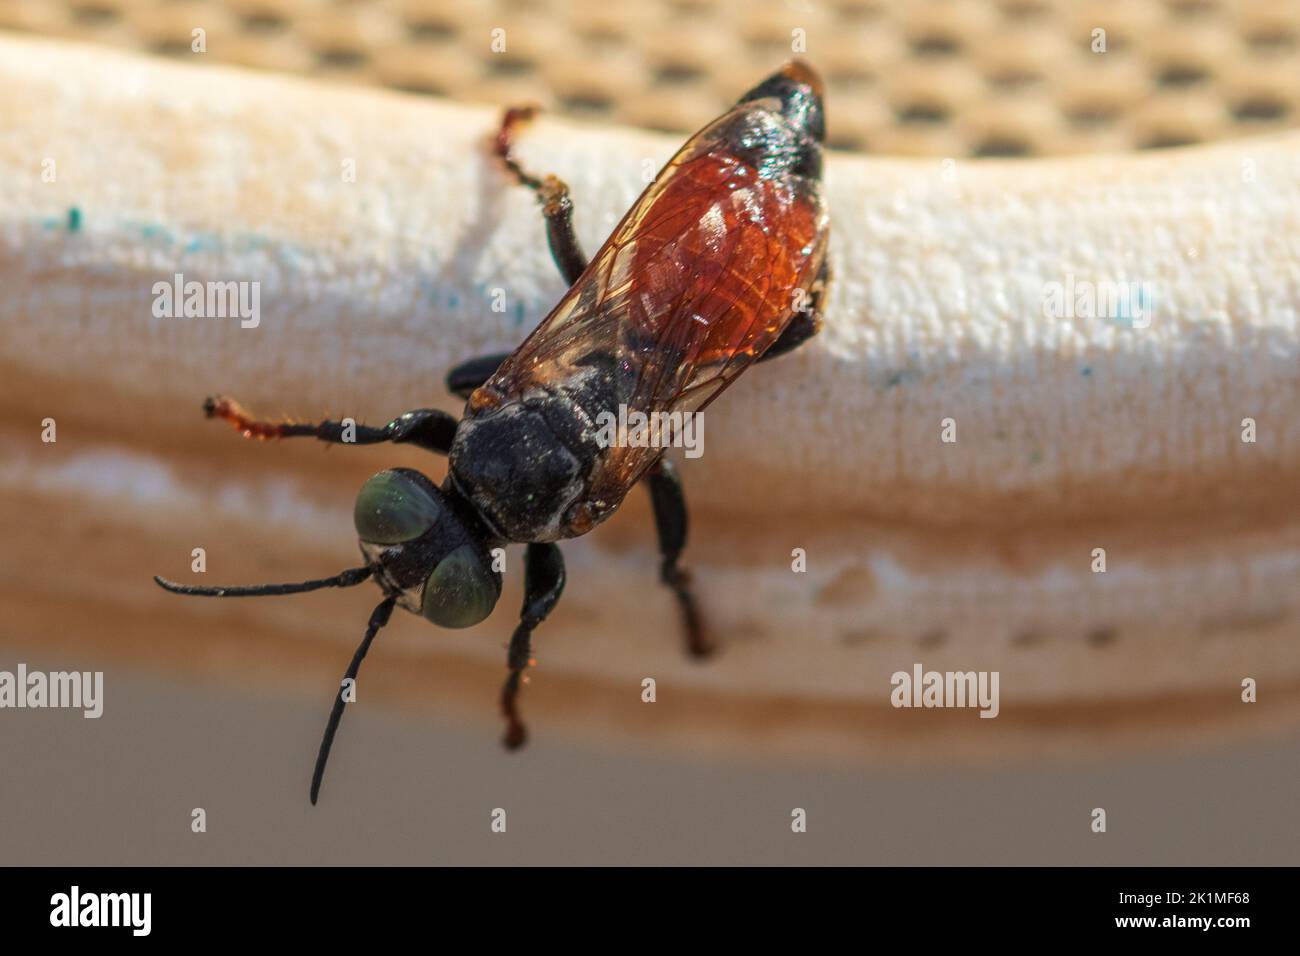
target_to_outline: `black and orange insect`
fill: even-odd
[[[818,332],[825,284],[828,223],[821,187],[824,124],[821,81],[811,67],[794,60],[749,91],[733,108],[689,139],[634,205],[589,263],[574,236],[569,189],[554,176],[538,178],[525,171],[512,153],[515,132],[532,110],[508,110],[493,145],[494,154],[517,182],[536,192],[543,209],[550,249],[570,288],[556,307],[513,353],[473,359],[449,371],[448,388],[468,400],[461,420],[435,408],[411,411],[380,427],[355,426],[354,443],[405,442],[449,457],[448,476],[440,486],[410,468],[385,470],[365,482],[355,504],[355,521],[365,565],[325,579],[282,585],[201,588],[155,579],[176,593],[228,597],[296,593],[375,580],[384,594],[344,677],[353,681],[372,642],[397,605],[448,629],[475,625],[493,611],[502,588],[489,551],[508,542],[526,543],[524,604],[508,652],[501,707],[507,722],[505,745],[516,749],[527,736],[516,707],[522,674],[530,662],[532,632],[557,605],[566,579],[558,540],[584,535],[615,512],[632,487],[644,479],[650,490],[661,555],[660,578],[677,597],[690,653],[703,656],[709,649],[687,574],[678,564],[688,533],[682,484],[662,447],[628,447],[598,440],[592,423],[621,408],[644,413],[702,410],[751,364],[788,352]],[[255,420],[228,398],[208,399],[206,414],[230,422],[248,438],[308,436],[334,443],[345,441],[342,422],[307,424]],[[335,697],[314,770],[310,795],[314,804],[345,699]]]

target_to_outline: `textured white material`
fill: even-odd
[[[818,474],[820,506],[928,518],[967,518],[991,496],[1017,495],[1016,507],[1085,515],[1166,507],[1169,473],[1196,479],[1191,491],[1250,496],[1260,471],[1296,470],[1300,456],[1296,338],[1300,191],[1294,136],[1173,154],[1023,163],[937,164],[835,157],[828,169],[835,277],[826,334],[800,356],[747,377],[716,409],[704,472],[740,480],[716,504],[762,487],[770,507],[797,508],[802,498],[779,479]],[[373,417],[441,398],[441,373],[466,355],[511,346],[554,304],[563,285],[550,264],[535,203],[526,191],[510,188],[482,151],[495,113],[383,94],[319,88],[225,70],[198,71],[106,54],[6,41],[0,63],[4,84],[0,235],[7,265],[5,317],[22,321],[0,343],[5,358],[78,376],[94,371],[116,389],[192,395],[195,375],[214,366],[227,370],[224,387],[247,400],[354,408]],[[593,250],[677,143],[664,137],[581,128],[544,120],[522,137],[522,153],[536,168],[557,171],[573,185],[580,234]],[[152,284],[179,271],[188,279],[259,281],[263,314],[259,329],[239,330],[234,321],[157,319],[150,314]],[[1045,318],[1044,284],[1074,282],[1150,282],[1157,298],[1151,328],[1131,331],[1106,318]],[[1236,434],[1245,415],[1262,422],[1260,443],[1245,455]],[[939,420],[958,419],[958,445],[938,448]],[[74,206],[84,222],[75,236],[63,227]],[[58,164],[55,183],[40,179],[46,158]],[[506,313],[491,312],[493,289],[505,293]]]
[[[716,631],[742,646],[708,671],[663,665],[697,686],[878,704],[889,672],[922,656],[928,666],[1001,667],[1004,693],[1041,701],[1130,698],[1206,689],[1231,696],[1239,674],[1261,672],[1295,687],[1300,580],[1300,339],[1300,133],[1189,150],[1062,161],[937,163],[833,155],[827,167],[834,277],[823,335],[794,354],[753,369],[708,411],[704,457],[682,465],[694,517],[690,560]],[[96,427],[96,442],[128,444],[140,463],[114,471],[126,481],[189,449],[203,395],[222,390],[265,414],[348,415],[373,423],[425,404],[454,409],[440,382],[455,361],[514,345],[562,294],[532,195],[509,184],[483,150],[495,111],[214,68],[191,68],[80,48],[0,37],[0,369],[25,382],[8,406],[39,411],[41,387]],[[617,522],[569,548],[573,585],[547,640],[548,665],[627,680],[628,648],[671,650],[672,606],[654,587],[652,535]],[[591,253],[678,143],[667,137],[540,119],[521,136],[522,158],[572,185],[579,233]],[[152,287],[179,272],[188,280],[260,282],[260,325],[241,329],[238,319],[155,318]],[[1052,287],[1140,283],[1152,317],[1045,314]],[[347,450],[303,468],[304,452],[284,453],[286,473],[300,476],[323,509],[339,506],[343,555],[350,484],[325,482]],[[27,448],[3,477],[39,487],[45,465]],[[267,515],[263,548],[317,540]],[[281,450],[250,446],[223,432],[231,452],[271,469]],[[790,573],[791,549],[807,549],[808,574]],[[129,513],[129,491],[97,490]],[[1108,549],[1107,573],[1091,570],[1095,547]],[[1242,443],[1242,419],[1254,419],[1259,440]],[[945,418],[955,425],[956,442],[940,441]],[[625,595],[649,605],[629,616]],[[504,611],[489,627],[508,633]]]

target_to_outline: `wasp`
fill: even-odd
[[[298,583],[239,587],[199,587],[154,578],[161,587],[180,594],[226,597],[290,594],[375,581],[383,593],[343,679],[350,687],[377,633],[398,606],[445,628],[465,628],[483,621],[495,607],[503,586],[490,552],[508,543],[526,544],[523,609],[507,649],[507,673],[500,700],[509,750],[523,745],[527,734],[517,708],[522,676],[531,661],[533,632],[555,608],[566,582],[559,541],[586,534],[614,513],[634,485],[644,482],[650,491],[660,553],[659,577],[676,598],[690,654],[704,657],[710,649],[688,573],[678,564],[687,540],[687,509],[679,474],[660,446],[602,441],[592,424],[621,407],[648,415],[669,411],[699,412],[751,365],[791,351],[819,331],[826,287],[828,219],[821,188],[824,136],[823,85],[810,65],[793,60],[742,96],[734,107],[687,140],[588,262],[573,231],[573,201],[563,180],[531,175],[515,156],[516,133],[534,110],[508,109],[492,142],[492,155],[516,183],[533,191],[541,204],[550,251],[569,288],[565,296],[513,352],[471,359],[448,372],[447,387],[467,402],[460,420],[439,409],[415,409],[377,428],[328,420],[315,424],[255,419],[231,398],[208,398],[206,416],[227,421],[248,438],[312,437],[330,443],[405,443],[448,457],[448,471],[441,486],[413,469],[382,470],[361,486],[353,516],[364,564],[330,577]],[[310,796],[314,805],[347,696],[336,693],[314,768]]]

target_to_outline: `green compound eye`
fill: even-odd
[[[444,510],[442,503],[432,495],[427,487],[401,471],[388,470],[374,475],[364,484],[357,497],[354,510],[354,523],[360,540],[377,544],[399,544],[420,537],[438,522]]]
[[[499,596],[500,584],[494,573],[484,564],[480,553],[471,545],[463,545],[453,551],[440,561],[425,584],[422,605],[423,615],[437,625],[448,628],[464,628],[479,623],[491,613]]]

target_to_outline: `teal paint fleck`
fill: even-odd
[[[460,303],[460,298],[455,294],[453,293],[449,295],[448,302],[448,307],[454,309],[459,307]]]
[[[1113,318],[1116,324],[1123,328],[1130,329],[1147,327],[1150,323],[1154,300],[1153,286],[1148,281],[1128,283],[1127,294],[1118,295],[1116,314]],[[1142,325],[1138,324],[1137,319],[1143,319]]]
[[[147,240],[159,240],[166,245],[170,245],[174,243],[174,238],[171,232],[160,225],[154,224],[145,224],[140,227],[141,236]]]
[[[240,234],[234,238],[234,246],[237,251],[245,252],[259,249],[264,246],[265,242],[264,237],[253,234]]]
[[[184,249],[184,253],[192,253],[204,251],[217,251],[220,247],[220,241],[217,236],[210,234],[199,234],[190,239],[187,243]]]
[[[1092,373],[1092,367],[1085,367],[1081,369],[1081,375],[1085,377],[1090,377]]]
[[[893,388],[905,383],[913,381],[919,378],[920,374],[916,369],[910,368],[903,368],[889,373],[885,378],[883,384],[886,389]]]
[[[79,208],[74,206],[68,209],[66,225],[67,229],[70,233],[76,233],[80,231],[82,223],[82,214]]]
[[[522,302],[516,304],[514,324],[518,326],[523,324],[525,316],[525,310]]]
[[[279,250],[279,256],[283,260],[292,268],[296,269],[301,268],[303,262],[306,261],[306,257],[293,247],[286,246]]]

